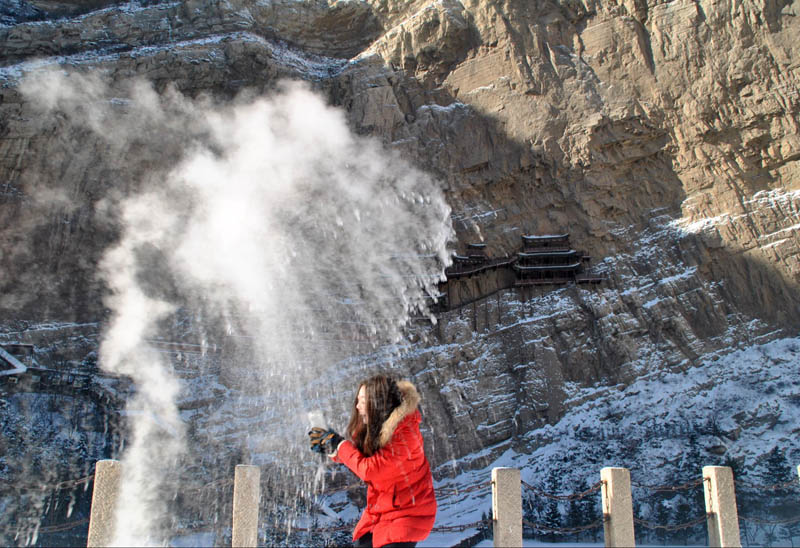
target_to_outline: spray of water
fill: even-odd
[[[205,336],[225,348],[220,378],[261,406],[243,445],[254,464],[270,464],[301,485],[309,412],[335,403],[339,412],[348,405],[360,371],[351,358],[359,352],[402,339],[404,325],[414,311],[423,311],[448,260],[447,246],[452,237],[449,210],[435,181],[371,140],[356,136],[348,129],[343,112],[329,106],[303,84],[287,83],[265,98],[243,97],[224,105],[207,99],[189,99],[172,90],[159,94],[139,81],[112,88],[95,79],[50,72],[29,77],[21,89],[48,112],[63,112],[72,126],[92,129],[135,179],[130,185],[136,192],[121,192],[100,206],[119,226],[119,241],[106,253],[98,271],[111,291],[106,303],[112,314],[101,346],[100,361],[103,369],[132,377],[137,391],[129,403],[131,437],[123,454],[124,519],[118,519],[117,544],[138,545],[164,542],[169,512],[167,478],[186,454],[187,441],[178,401],[185,387],[150,341],[164,337],[178,317],[189,315]]]

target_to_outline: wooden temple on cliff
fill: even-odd
[[[514,255],[492,259],[487,254],[486,245],[482,243],[467,243],[465,253],[453,255],[454,263],[444,271],[447,279],[439,285],[440,293],[433,311],[437,312],[456,308],[493,294],[502,289],[516,288],[522,291],[524,299],[530,297],[535,289],[546,290],[551,286],[561,286],[569,284],[600,284],[604,278],[588,273],[591,257],[571,248],[568,234],[552,235],[523,235],[520,249]]]
[[[583,284],[590,283],[594,284],[602,282],[602,278],[586,274],[591,258],[571,248],[568,234],[557,235],[535,236],[526,235],[522,236],[522,250],[518,252],[512,267],[517,273],[518,277],[514,285],[520,287],[538,285],[562,285],[570,283]]]

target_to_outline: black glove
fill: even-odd
[[[310,438],[311,448],[312,451],[322,454],[331,454],[336,453],[339,445],[345,439],[331,429],[325,429],[318,427],[313,427],[308,434]]]

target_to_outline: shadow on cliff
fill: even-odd
[[[769,262],[764,257],[760,257],[716,245],[710,246],[707,241],[698,235],[692,235],[681,245],[682,249],[689,251],[686,262],[692,261],[696,264],[701,275],[710,282],[718,284],[718,290],[725,298],[727,307],[731,313],[738,313],[745,317],[763,321],[771,331],[775,331],[775,336],[796,336],[800,325],[800,285]],[[754,325],[746,330],[755,338],[763,329]],[[747,339],[743,342],[753,342]]]
[[[315,81],[313,86],[329,96],[331,103],[347,110],[355,132],[375,135],[442,180],[451,206],[459,245],[475,241],[487,242],[490,254],[506,255],[518,248],[521,234],[570,233],[574,247],[592,255],[595,260],[629,254],[636,243],[616,229],[624,226],[626,235],[644,230],[653,214],[677,217],[686,195],[671,162],[667,132],[640,119],[606,120],[594,127],[589,146],[592,156],[573,162],[549,149],[513,139],[500,119],[465,105],[439,85],[427,85],[392,68],[356,64],[337,76]],[[120,174],[112,168],[97,168],[74,189],[83,202],[79,207],[40,223],[16,242],[12,270],[4,269],[3,299],[0,305],[4,317],[29,320],[96,321],[105,315],[101,300],[106,290],[94,275],[103,250],[118,237],[113,228],[94,215],[95,205],[121,178],[128,184],[141,174]],[[723,247],[709,248],[698,238],[674,245],[685,264],[696,267],[705,281],[718,284],[728,312],[763,320],[781,334],[800,325],[800,288],[770,264]],[[593,336],[598,351],[591,364],[573,362],[565,377],[576,377],[578,368],[588,369],[594,380],[612,385],[621,380],[619,369],[631,355],[598,328]],[[212,93],[231,98],[244,89],[267,90],[277,82],[254,70],[252,64],[234,59]],[[357,95],[383,85],[396,103],[401,115],[385,125],[365,123]],[[65,133],[57,142],[65,158],[77,158],[82,151],[98,145]],[[641,336],[656,344],[658,337],[672,337],[676,346],[683,346],[690,361],[698,359],[665,319],[662,325]],[[692,331],[700,338],[718,336],[723,332],[704,324],[703,314],[690,315]],[[39,137],[30,141],[28,153],[49,157],[55,153],[53,142]],[[13,212],[4,228],[30,215],[21,202],[1,203],[4,210]],[[179,90],[189,96],[198,94],[192,75],[203,76],[188,71]],[[172,149],[157,152],[154,164],[165,165],[175,161]],[[639,275],[659,278],[653,264],[636,264]],[[154,82],[156,89],[164,90],[172,74],[164,74]],[[562,408],[554,405],[545,418],[552,423],[559,418]],[[502,440],[487,438],[479,440],[482,448]],[[385,83],[359,78],[379,74]],[[570,351],[568,332],[561,341],[565,351]],[[63,169],[74,167],[74,160],[64,160]],[[60,181],[60,175],[53,172],[53,181]],[[628,288],[612,287],[620,293]]]
[[[512,137],[498,118],[480,112],[462,103],[440,86],[427,87],[399,71],[383,67],[402,114],[394,124],[365,127],[357,111],[359,89],[351,71],[326,88],[333,104],[347,108],[355,131],[375,135],[442,180],[452,208],[459,252],[467,243],[483,241],[494,256],[510,254],[519,247],[520,234],[570,233],[573,246],[593,256],[596,262],[609,256],[644,280],[659,280],[668,276],[658,270],[664,259],[683,269],[695,267],[700,284],[689,291],[713,287],[724,300],[720,307],[709,294],[695,302],[678,295],[672,295],[691,334],[672,317],[657,317],[640,335],[644,347],[656,348],[665,341],[678,351],[690,365],[697,365],[704,351],[725,351],[733,348],[709,346],[731,344],[726,332],[741,337],[741,344],[761,343],[780,336],[791,336],[800,325],[800,287],[769,262],[722,246],[711,248],[697,235],[686,234],[681,240],[645,241],[655,216],[677,221],[687,195],[672,162],[669,132],[650,119],[629,118],[604,121],[594,127],[589,146],[591,154],[587,162],[554,157]],[[571,360],[561,373],[566,380],[611,385],[632,382],[630,366],[624,374],[622,367],[637,355],[599,327],[599,320],[586,305],[582,306],[596,351],[589,358],[593,363]],[[509,440],[507,433],[497,436],[486,428],[456,451],[464,454]],[[534,420],[555,423],[565,413],[563,403],[556,403]],[[623,277],[607,271],[609,282],[601,287],[622,293],[631,288],[622,286]],[[559,345],[564,355],[571,353],[569,333],[563,333]],[[651,260],[633,255],[650,245]],[[762,321],[767,327],[742,323],[742,318]],[[440,452],[435,459],[441,463],[454,457]],[[692,339],[702,341],[705,350],[698,353]],[[532,425],[519,424],[514,434],[520,434]],[[439,391],[429,386],[428,395],[435,399]],[[450,413],[445,402],[439,402],[445,414]],[[641,320],[642,311],[631,311]]]

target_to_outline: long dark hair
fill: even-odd
[[[373,456],[380,448],[380,434],[382,426],[394,409],[402,403],[402,394],[398,388],[396,379],[387,375],[380,374],[371,377],[359,383],[353,405],[351,419],[347,428],[347,433],[360,452],[367,456]],[[365,424],[357,410],[358,394],[362,386],[365,387],[367,424]]]

